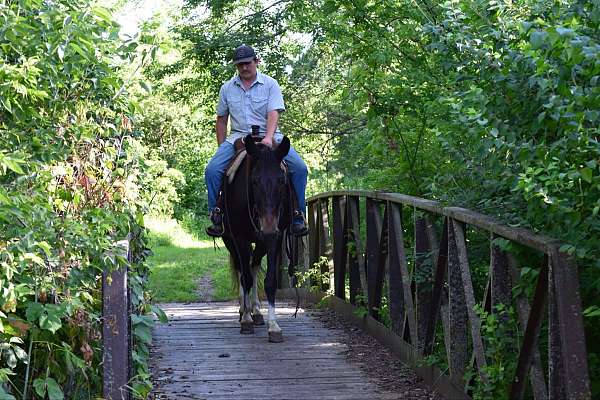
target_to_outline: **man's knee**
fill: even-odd
[[[308,174],[308,169],[306,163],[302,160],[298,154],[294,152],[292,158],[287,160],[290,168],[290,173],[298,177],[306,178]]]
[[[223,172],[219,169],[217,165],[211,160],[207,165],[205,171],[205,179],[207,182],[212,181],[216,179],[219,179]]]

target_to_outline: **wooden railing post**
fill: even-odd
[[[350,303],[356,305],[357,296],[360,295],[366,298],[368,294],[367,288],[365,267],[360,236],[359,206],[358,197],[348,196],[346,203],[348,213],[346,217],[347,223],[347,227],[348,241],[354,244],[349,251],[349,260],[350,298]]]
[[[333,210],[333,251],[334,273],[334,295],[341,299],[345,299],[345,286],[346,268],[348,249],[347,250],[346,219],[346,204],[345,197],[338,196],[333,198],[332,208]]]
[[[464,375],[466,371],[470,357],[468,349],[468,337],[467,326],[468,322],[467,309],[463,285],[459,253],[457,242],[455,227],[458,223],[459,229],[463,229],[462,224],[450,219],[447,227],[448,231],[448,274],[449,296],[449,311],[448,309],[450,346],[449,353],[449,364],[451,379],[459,386],[464,386]]]
[[[324,256],[329,260],[330,258],[331,254],[329,238],[329,203],[328,199],[321,199],[318,203],[318,223],[316,228],[320,230],[318,246],[319,259]],[[320,284],[321,291],[327,291],[329,288],[332,275],[331,277],[333,271],[330,271],[329,261],[325,263],[321,263],[320,268],[321,274],[329,274],[330,280],[326,282],[321,280]]]
[[[562,252],[555,246],[549,251],[549,265],[551,277],[549,281],[551,331],[549,355],[552,367],[560,370],[550,377],[560,375],[560,382],[554,383],[550,381],[550,388],[560,387],[568,399],[586,399],[591,398],[591,391],[588,370],[586,348],[581,305],[577,267],[574,257]],[[559,398],[560,394],[553,395],[553,391],[550,391],[550,398]]]
[[[126,400],[130,397],[127,387],[130,376],[130,356],[131,352],[130,343],[130,301],[128,291],[127,267],[109,273],[104,270],[103,277],[103,397],[108,400]],[[132,260],[128,240],[124,240],[116,243],[114,251],[126,256],[128,260]]]
[[[429,240],[428,229],[428,220],[423,216],[418,216],[416,208],[414,211],[414,235],[415,239],[414,250],[414,258],[415,264],[414,269],[415,293],[415,303],[417,323],[417,335],[419,343],[419,349],[422,353],[427,327],[427,318],[431,308],[432,293],[433,287],[433,263],[432,246]]]
[[[374,318],[379,319],[379,309],[381,305],[382,291],[387,253],[387,206],[384,214],[383,221],[379,208],[379,204],[367,198],[367,231],[366,254],[366,262],[368,286],[368,306],[369,312]]]

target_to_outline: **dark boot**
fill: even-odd
[[[307,235],[309,232],[308,227],[307,229],[306,225],[302,211],[296,210],[294,213],[294,219],[292,224],[291,231],[292,235],[299,237]]]
[[[211,218],[212,225],[206,228],[206,232],[209,236],[214,237],[221,237],[224,232],[223,217],[221,209],[219,207],[215,207],[211,213],[210,220]]]

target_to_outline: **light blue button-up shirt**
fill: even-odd
[[[222,85],[219,95],[219,101],[217,107],[217,116],[230,116],[231,126],[230,132],[226,139],[228,142],[232,143],[237,139],[251,133],[251,125],[258,125],[261,137],[265,135],[266,131],[267,113],[276,109],[282,113],[285,109],[282,93],[278,82],[274,79],[257,71],[257,75],[256,79],[252,84],[249,89],[245,90],[238,74],[236,76]],[[275,136],[281,136],[278,126],[275,132]]]

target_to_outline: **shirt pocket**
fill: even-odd
[[[252,110],[256,113],[258,113],[266,117],[268,101],[268,97],[266,96],[257,96],[252,98],[251,102]]]

